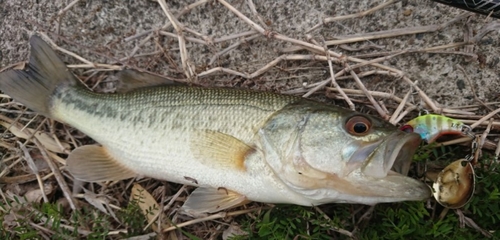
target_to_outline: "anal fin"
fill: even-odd
[[[250,201],[246,197],[233,191],[228,190],[224,188],[207,188],[201,187],[194,190],[188,198],[182,207],[182,210],[188,214],[194,216],[199,215],[203,213],[213,213],[244,204]]]
[[[103,147],[95,145],[86,145],[74,149],[67,158],[67,169],[76,179],[88,182],[116,181],[138,176],[134,171],[122,165],[118,161],[108,154],[107,150]]]

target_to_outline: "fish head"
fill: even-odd
[[[282,181],[294,191],[310,199],[316,204],[332,202],[347,202],[369,204],[414,200],[422,200],[430,197],[430,188],[420,181],[407,176],[413,156],[421,141],[419,134],[404,132],[383,120],[371,116],[332,106],[320,106],[307,104],[299,105],[286,107],[271,117],[263,128],[259,130],[260,147],[263,151],[265,160]]]

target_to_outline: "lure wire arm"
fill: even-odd
[[[418,179],[425,178],[428,168],[427,170],[427,160],[428,160],[426,157],[423,163],[424,168],[422,174],[419,174],[419,169],[417,166],[417,176],[416,176]]]
[[[462,134],[471,138],[475,138],[475,134],[473,133],[472,128],[468,125],[464,124],[461,126],[461,130]],[[477,145],[477,141],[475,144]]]
[[[473,165],[474,165],[477,163],[478,151],[479,153],[478,144],[479,146],[478,140],[479,136],[476,137],[475,136],[471,143],[471,153],[465,156],[465,159]]]

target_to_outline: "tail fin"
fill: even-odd
[[[35,111],[46,116],[50,117],[50,110],[51,98],[54,92],[58,88],[72,86],[80,83],[67,69],[64,63],[58,57],[52,48],[38,36],[32,36],[30,40],[31,50],[29,64],[24,70],[10,70],[0,74],[0,90],[12,97],[15,100]]]

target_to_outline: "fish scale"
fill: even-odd
[[[165,124],[173,130],[177,129],[181,126],[185,128],[207,128],[233,134],[240,134],[248,139],[248,135],[254,132],[235,130],[234,126],[239,126],[245,129],[254,129],[270,115],[287,104],[301,99],[286,96],[282,99],[271,99],[272,95],[242,91],[219,89],[204,89],[192,87],[165,87],[163,88],[138,90],[132,93],[122,94],[96,94],[84,89],[79,89],[65,95],[56,94],[57,98],[52,100],[58,104],[53,104],[53,116],[65,122],[73,121],[71,125],[82,124],[78,119],[74,119],[73,114],[80,115],[85,114],[91,118],[107,119],[111,122],[130,122],[134,124],[144,123],[155,124]],[[227,99],[217,102],[221,93],[232,93]],[[86,133],[93,130],[89,128]],[[177,94],[180,90],[183,94]],[[152,127],[142,125],[140,127]],[[189,92],[184,90],[194,90]]]
[[[243,182],[237,179],[250,179],[243,176],[248,174],[237,172],[233,174],[210,168],[202,164],[192,156],[190,148],[183,143],[190,142],[191,132],[201,129],[213,130],[236,137],[247,143],[255,137],[256,131],[275,111],[290,103],[303,100],[296,97],[286,96],[282,97],[267,93],[218,89],[207,89],[192,87],[177,86],[151,89],[141,89],[127,94],[97,94],[82,88],[60,94],[55,94],[52,106],[52,117],[73,126],[106,147],[112,157],[121,160],[124,165],[143,175],[187,184],[192,183],[184,177],[196,178],[199,186],[221,185],[234,189],[243,185],[255,187],[248,190],[247,195],[260,195],[264,186],[269,187],[275,179],[270,177],[265,184],[248,184],[256,181]],[[207,177],[196,176],[195,172],[208,172]],[[117,114],[106,114],[100,110],[105,109]],[[261,164],[257,168],[263,171],[268,166]],[[223,99],[219,97],[226,92],[228,97]],[[280,202],[286,202],[287,198],[280,198]],[[273,189],[268,193],[276,193],[277,189]],[[222,180],[217,178],[223,176]]]

